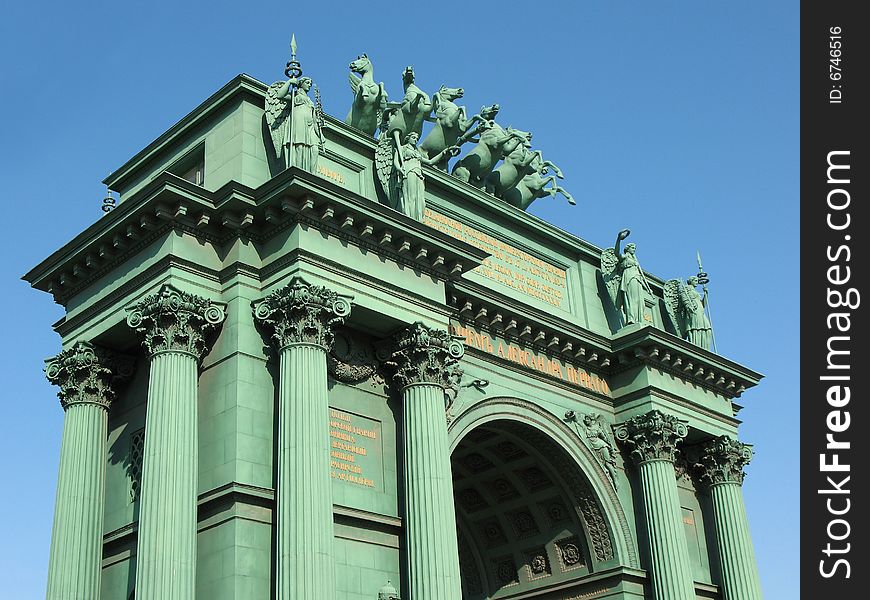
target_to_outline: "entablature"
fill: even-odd
[[[631,327],[612,338],[597,335],[553,313],[549,313],[518,302],[473,282],[463,280],[452,282],[448,290],[448,303],[456,312],[456,319],[461,323],[493,334],[508,341],[515,340],[522,343],[523,347],[569,363],[589,368],[608,377],[638,367],[651,367],[671,374],[685,382],[713,392],[731,400],[757,384],[764,376],[712,352],[704,350],[654,326]]]
[[[256,190],[231,182],[213,193],[170,173],[164,173],[25,275],[24,279],[38,289],[52,293],[58,303],[65,305],[71,297],[132,256],[149,242],[172,229],[182,230],[197,238],[215,244],[224,244],[240,236],[261,243],[282,230],[301,223],[444,281],[451,280],[480,265],[488,255],[485,251],[424,225],[383,205],[339,187],[327,180],[292,167]]]

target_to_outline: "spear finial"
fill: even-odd
[[[297,46],[294,32],[291,36],[291,41],[290,45],[291,51],[291,59],[286,63],[285,74],[288,78],[299,78],[302,74],[301,65],[296,56],[297,52]]]

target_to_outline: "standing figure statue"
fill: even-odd
[[[404,181],[399,178],[400,170],[395,167],[403,161],[400,151],[409,133],[416,133],[418,139],[421,134],[423,121],[429,120],[432,109],[432,103],[429,96],[414,84],[414,68],[409,66],[403,72],[403,81],[405,92],[402,102],[389,102],[382,116],[381,131],[375,155],[375,163],[377,180],[385,196],[388,205],[403,212],[401,193]],[[416,142],[414,148],[417,153]]]
[[[622,312],[625,324],[642,324],[644,320],[645,299],[648,295],[652,297],[652,292],[638,261],[636,254],[636,245],[632,243],[627,244],[624,253],[620,251],[620,243],[630,235],[630,230],[626,229],[619,232],[614,247],[606,249],[601,254],[601,268],[604,281],[615,307]]]
[[[446,156],[454,156],[458,154],[460,149],[456,146],[452,146],[443,150],[433,158],[429,158],[416,146],[420,135],[415,131],[411,131],[406,136],[404,142],[394,154],[394,163],[393,167],[396,174],[399,189],[397,210],[410,217],[422,221],[425,207],[425,181],[422,168],[423,164],[434,166]]]
[[[483,188],[486,178],[493,169],[498,161],[515,150],[518,146],[530,140],[531,133],[514,129],[510,127],[506,130],[494,121],[490,120],[480,124],[479,131],[479,138],[470,140],[478,144],[454,165],[452,175],[479,188]],[[471,136],[462,136],[461,141],[465,138]]]
[[[387,94],[383,82],[377,83],[374,80],[372,63],[365,53],[349,64],[349,82],[354,98],[350,111],[345,119],[345,123],[373,136],[381,122],[381,116],[387,105]],[[354,76],[358,73],[360,77]]]
[[[440,89],[433,95],[433,106],[435,125],[420,145],[420,149],[430,158],[452,145],[461,145],[460,137],[467,133],[474,123],[482,121],[486,118],[480,114],[474,115],[471,119],[467,119],[466,107],[462,106],[457,106],[453,101],[462,97],[464,93],[463,88],[448,88],[442,85]],[[436,166],[442,170],[447,171],[449,156]]]
[[[536,199],[548,196],[554,197],[560,192],[571,205],[576,205],[575,201],[569,192],[557,184],[557,178],[563,178],[562,171],[554,164],[549,161],[543,161],[541,156],[537,155],[529,166],[533,172],[524,176],[516,186],[505,191],[501,198],[506,202],[525,211]],[[550,167],[556,174],[547,176]],[[552,187],[546,188],[549,183]]]
[[[320,150],[324,143],[322,128],[323,119],[320,107],[307,96],[312,87],[312,80],[308,77],[303,77],[300,63],[296,59],[296,44],[294,35],[291,42],[292,57],[285,70],[287,81],[273,83],[267,90],[265,113],[266,125],[270,133],[275,158],[285,169],[291,166],[296,166],[315,173]]]
[[[677,279],[668,280],[664,287],[665,306],[678,334],[689,342],[706,350],[710,350],[713,337],[712,326],[706,310],[707,302],[696,289],[700,282],[698,276],[689,276],[685,284]]]

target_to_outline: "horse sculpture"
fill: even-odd
[[[543,159],[540,151],[530,151],[530,143],[526,142],[517,146],[514,150],[506,154],[502,164],[488,174],[485,180],[485,190],[489,193],[501,198],[506,191],[516,186],[523,177],[535,171],[530,167],[535,159]]]
[[[387,105],[387,94],[383,82],[378,83],[374,81],[372,63],[365,53],[349,64],[349,83],[354,96],[354,101],[345,123],[363,131],[373,136],[381,122],[381,115]],[[354,73],[360,74],[359,78]]]
[[[486,178],[494,167],[496,162],[512,152],[521,144],[528,142],[531,138],[531,133],[514,129],[510,127],[506,130],[493,121],[481,122],[479,137],[476,147],[457,162],[452,171],[452,175],[479,188],[483,187]]]
[[[474,115],[471,119],[467,119],[466,108],[462,106],[457,106],[453,101],[462,97],[464,92],[462,88],[448,88],[442,85],[440,89],[433,95],[433,108],[435,120],[435,125],[420,145],[420,149],[430,158],[442,153],[446,148],[463,143],[467,140],[457,143],[463,135],[467,133],[473,124],[494,117],[485,117],[480,114]],[[435,166],[446,171],[450,155],[448,154]],[[496,104],[496,113],[498,109]]]
[[[502,199],[513,206],[525,210],[537,199],[549,196],[555,197],[557,193],[561,193],[571,205],[577,204],[569,192],[557,184],[557,178],[563,178],[562,171],[552,162],[543,160],[541,154],[537,152],[529,166],[532,172],[526,175],[513,187],[504,192]],[[545,176],[548,172],[548,167],[554,169],[555,175]],[[552,183],[553,187],[545,188]]]

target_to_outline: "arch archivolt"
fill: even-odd
[[[549,453],[547,459],[559,472],[570,491],[576,510],[582,516],[597,563],[615,560],[621,565],[640,568],[636,546],[627,517],[607,474],[592,452],[560,418],[532,402],[515,397],[501,396],[488,398],[470,406],[450,422],[448,431],[451,454],[455,451],[465,437],[478,428],[497,421],[512,423],[517,426],[516,435],[539,447],[556,446],[562,451]]]

